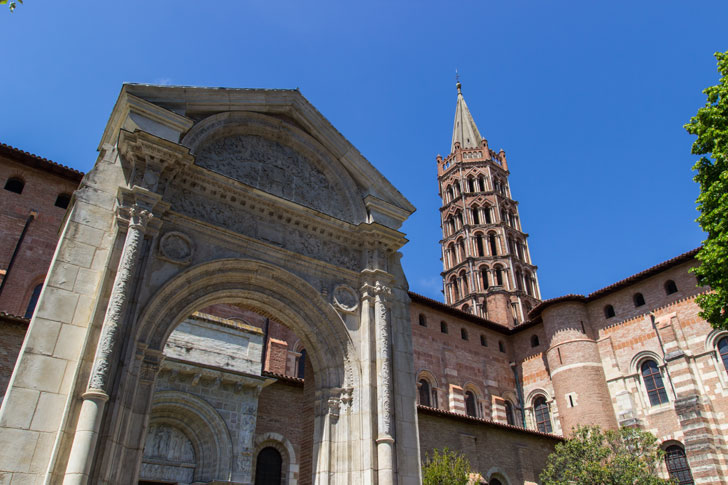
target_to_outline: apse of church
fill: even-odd
[[[480,133],[464,99],[461,84],[457,82],[457,100],[450,154],[446,157],[437,156],[437,167],[439,192],[442,199],[441,216],[442,237],[443,285],[446,303],[466,312],[512,327],[528,319],[527,314],[541,300],[536,273],[537,268],[531,261],[526,235],[521,226],[517,203],[512,197],[508,180],[509,172],[505,153],[502,149],[497,153],[489,148],[488,142]]]

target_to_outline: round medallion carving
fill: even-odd
[[[186,235],[179,232],[173,231],[167,233],[160,238],[159,245],[159,254],[160,258],[176,264],[189,264],[194,252],[194,247],[190,238]]]
[[[343,311],[352,312],[356,310],[358,306],[358,295],[352,288],[346,285],[339,285],[334,289],[333,296],[334,304]]]

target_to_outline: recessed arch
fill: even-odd
[[[192,267],[180,273],[159,289],[140,316],[135,338],[137,344],[149,349],[161,351],[169,335],[179,323],[196,310],[218,303],[228,303],[239,304],[260,314],[273,318],[294,331],[303,341],[315,373],[317,387],[344,387],[356,384],[345,380],[345,366],[347,362],[352,365],[353,359],[347,357],[353,346],[342,319],[310,284],[296,275],[268,263],[243,259],[219,259]],[[358,369],[348,368],[346,374],[350,380],[359,375]]]

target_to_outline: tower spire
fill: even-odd
[[[507,327],[513,327],[527,320],[529,311],[541,300],[536,273],[537,268],[531,261],[527,242],[528,234],[523,231],[519,217],[518,204],[512,197],[508,183],[509,171],[504,151],[496,152],[490,149],[487,142],[480,134],[463,97],[460,83],[457,79],[457,102],[451,152],[447,157],[437,156],[438,180],[442,204],[441,210],[443,276],[443,286],[446,304],[462,310],[491,320]]]
[[[459,80],[459,76],[456,71],[457,100],[451,147],[451,153],[455,151],[455,143],[459,143],[461,148],[474,148],[479,147],[483,139],[467,106],[461,90],[461,84]]]

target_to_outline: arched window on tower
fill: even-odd
[[[501,267],[496,265],[495,269],[496,283],[497,286],[503,286],[503,271]]]
[[[280,484],[282,477],[282,458],[280,453],[274,448],[269,446],[262,449],[259,453],[256,460],[255,485],[261,485]]]
[[[466,415],[473,417],[477,417],[477,402],[475,394],[471,391],[465,391],[465,399]]]
[[[533,296],[534,294],[534,280],[532,275],[530,272],[526,272],[525,280],[526,282],[526,292],[529,296]]]
[[[469,178],[468,179],[468,184],[469,192],[471,192],[471,193],[476,191],[475,183],[475,179],[471,177]]]
[[[461,261],[465,259],[467,256],[465,243],[464,239],[461,239],[458,243],[461,256]]]
[[[461,192],[459,181],[455,181],[454,186],[455,197],[456,196],[460,196]]]
[[[642,363],[640,369],[643,381],[651,406],[655,406],[668,402],[668,398],[660,370],[654,360],[647,360]]]
[[[463,225],[463,220],[462,215],[460,211],[457,211],[454,216],[456,230],[458,230],[462,229]]]
[[[452,201],[454,198],[454,194],[452,186],[448,186],[446,190],[446,201],[447,203],[452,202]]]
[[[689,464],[687,460],[685,452],[682,446],[677,445],[673,445],[665,448],[665,461],[667,470],[670,478],[680,485],[692,485],[694,482]]]
[[[498,255],[497,250],[496,237],[494,233],[490,233],[488,237],[489,244],[490,248],[490,254],[493,256]]]
[[[464,270],[459,273],[460,280],[461,278],[462,295],[463,297],[467,295],[469,293],[469,289],[467,277],[467,274]]]
[[[490,207],[486,207],[484,208],[484,212],[485,220],[486,224],[492,224],[492,214],[491,209]]]
[[[508,222],[506,215],[505,209],[504,211],[502,208],[501,213],[501,222],[507,224]]]
[[[472,216],[473,224],[477,225],[480,224],[480,210],[478,206],[472,208]]]
[[[515,275],[516,281],[516,286],[518,290],[523,290],[523,286],[522,279],[523,281],[523,276],[520,270],[517,270]]]
[[[536,424],[538,431],[545,433],[552,433],[552,427],[549,407],[546,400],[543,396],[538,396],[534,402],[534,415]]]
[[[489,286],[488,275],[488,269],[487,267],[483,267],[480,271],[481,275],[481,286],[482,290],[487,290]]]
[[[460,291],[458,283],[458,279],[454,276],[451,280],[451,284],[453,297],[453,301],[458,301],[461,297]]]
[[[484,191],[486,190],[486,186],[485,179],[482,175],[478,179],[479,183],[479,187],[480,191]]]
[[[481,257],[484,256],[484,248],[483,235],[481,234],[477,234],[475,239],[477,256]]]

